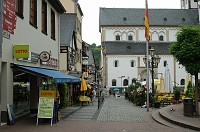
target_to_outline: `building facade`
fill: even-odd
[[[75,71],[82,72],[82,21],[83,13],[79,4],[78,5],[78,0],[60,0],[67,12],[67,13],[62,15],[61,24],[64,29],[61,29],[61,42],[63,39],[63,42],[61,44],[61,51],[60,57],[63,61],[60,64],[61,70],[67,72],[71,71]],[[71,58],[69,57],[70,53],[73,58]]]
[[[42,87],[41,88],[42,79],[48,79],[37,72],[25,69],[25,67],[33,68],[33,67],[49,69],[58,70],[59,50],[60,41],[59,34],[60,29],[59,25],[60,21],[60,15],[66,11],[59,0],[16,0],[16,14],[16,18],[14,26],[14,30],[11,31],[4,28],[3,32],[2,55],[2,62],[1,85],[1,118],[2,122],[7,122],[7,104],[13,105],[15,111],[16,116],[20,116],[31,111],[37,109],[38,100],[39,96],[39,91]],[[4,21],[3,26],[7,23]],[[42,59],[40,55],[44,55]],[[24,53],[27,55],[24,57]]]
[[[146,80],[146,67],[143,61],[146,53],[146,41],[144,33],[145,32],[144,25],[144,17],[145,9],[109,8],[100,8],[100,17],[99,30],[101,33],[101,45],[103,50],[101,55],[102,59],[101,61],[102,63],[101,67],[103,70],[101,74],[102,76],[102,87],[109,87],[113,88],[115,87],[124,88],[131,84],[136,80],[140,80],[142,81]],[[161,59],[159,65],[158,63],[158,68],[154,68],[154,79],[159,78],[162,73],[172,86],[185,86],[186,73],[187,74],[184,67],[178,63],[175,59],[169,52],[170,43],[176,42],[176,34],[178,31],[178,26],[183,25],[198,25],[198,9],[149,9],[150,33],[150,37],[149,46],[154,48]],[[172,92],[173,91],[169,89],[168,92]]]

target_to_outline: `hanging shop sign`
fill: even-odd
[[[29,58],[29,45],[14,45],[14,58],[18,58],[16,59],[21,58]]]
[[[49,53],[46,51],[42,51],[40,55],[40,59],[42,62],[46,62],[50,60],[50,53]]]
[[[3,23],[3,29],[6,31],[11,32],[9,33],[14,34],[14,30],[16,27],[16,21],[17,19],[15,14],[16,6],[16,0],[4,0],[4,8]]]

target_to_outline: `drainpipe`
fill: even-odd
[[[3,14],[2,16],[3,12],[3,4],[4,0],[1,0],[0,3],[0,77],[1,75],[2,63],[2,40],[3,42],[2,38],[3,40],[2,31],[3,31],[2,27],[3,23],[3,18],[2,20]],[[0,78],[0,124],[1,122],[1,77]]]

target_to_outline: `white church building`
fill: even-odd
[[[100,8],[99,25],[99,30],[101,34],[101,44],[102,48],[101,57],[101,78],[102,76],[101,85],[103,87],[116,88],[124,88],[131,84],[135,80],[139,80],[143,81],[146,80],[146,67],[143,61],[146,53],[146,45],[144,21],[145,9],[133,8]],[[181,9],[149,9],[150,36],[149,47],[155,49],[156,53],[161,58],[157,68],[154,68],[154,75],[153,75],[155,79],[160,79],[162,74],[165,80],[165,84],[169,83],[166,87],[175,86],[184,87],[186,83],[187,72],[186,72],[184,67],[177,62],[175,58],[170,54],[169,50],[170,44],[176,41],[176,34],[179,30],[179,26],[184,25],[199,25],[199,15],[197,7],[198,3],[193,0],[181,0]],[[172,92],[172,89],[168,88],[168,92]],[[151,68],[150,71],[150,78],[151,76]]]

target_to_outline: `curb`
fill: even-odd
[[[166,111],[164,110],[168,108],[162,108],[164,109],[160,109],[159,112],[160,116],[167,121],[174,124],[182,127],[187,128],[194,130],[200,131],[200,127],[195,126],[191,124],[184,123],[184,122],[180,120],[176,120],[178,119],[171,117],[168,113],[164,112]]]

